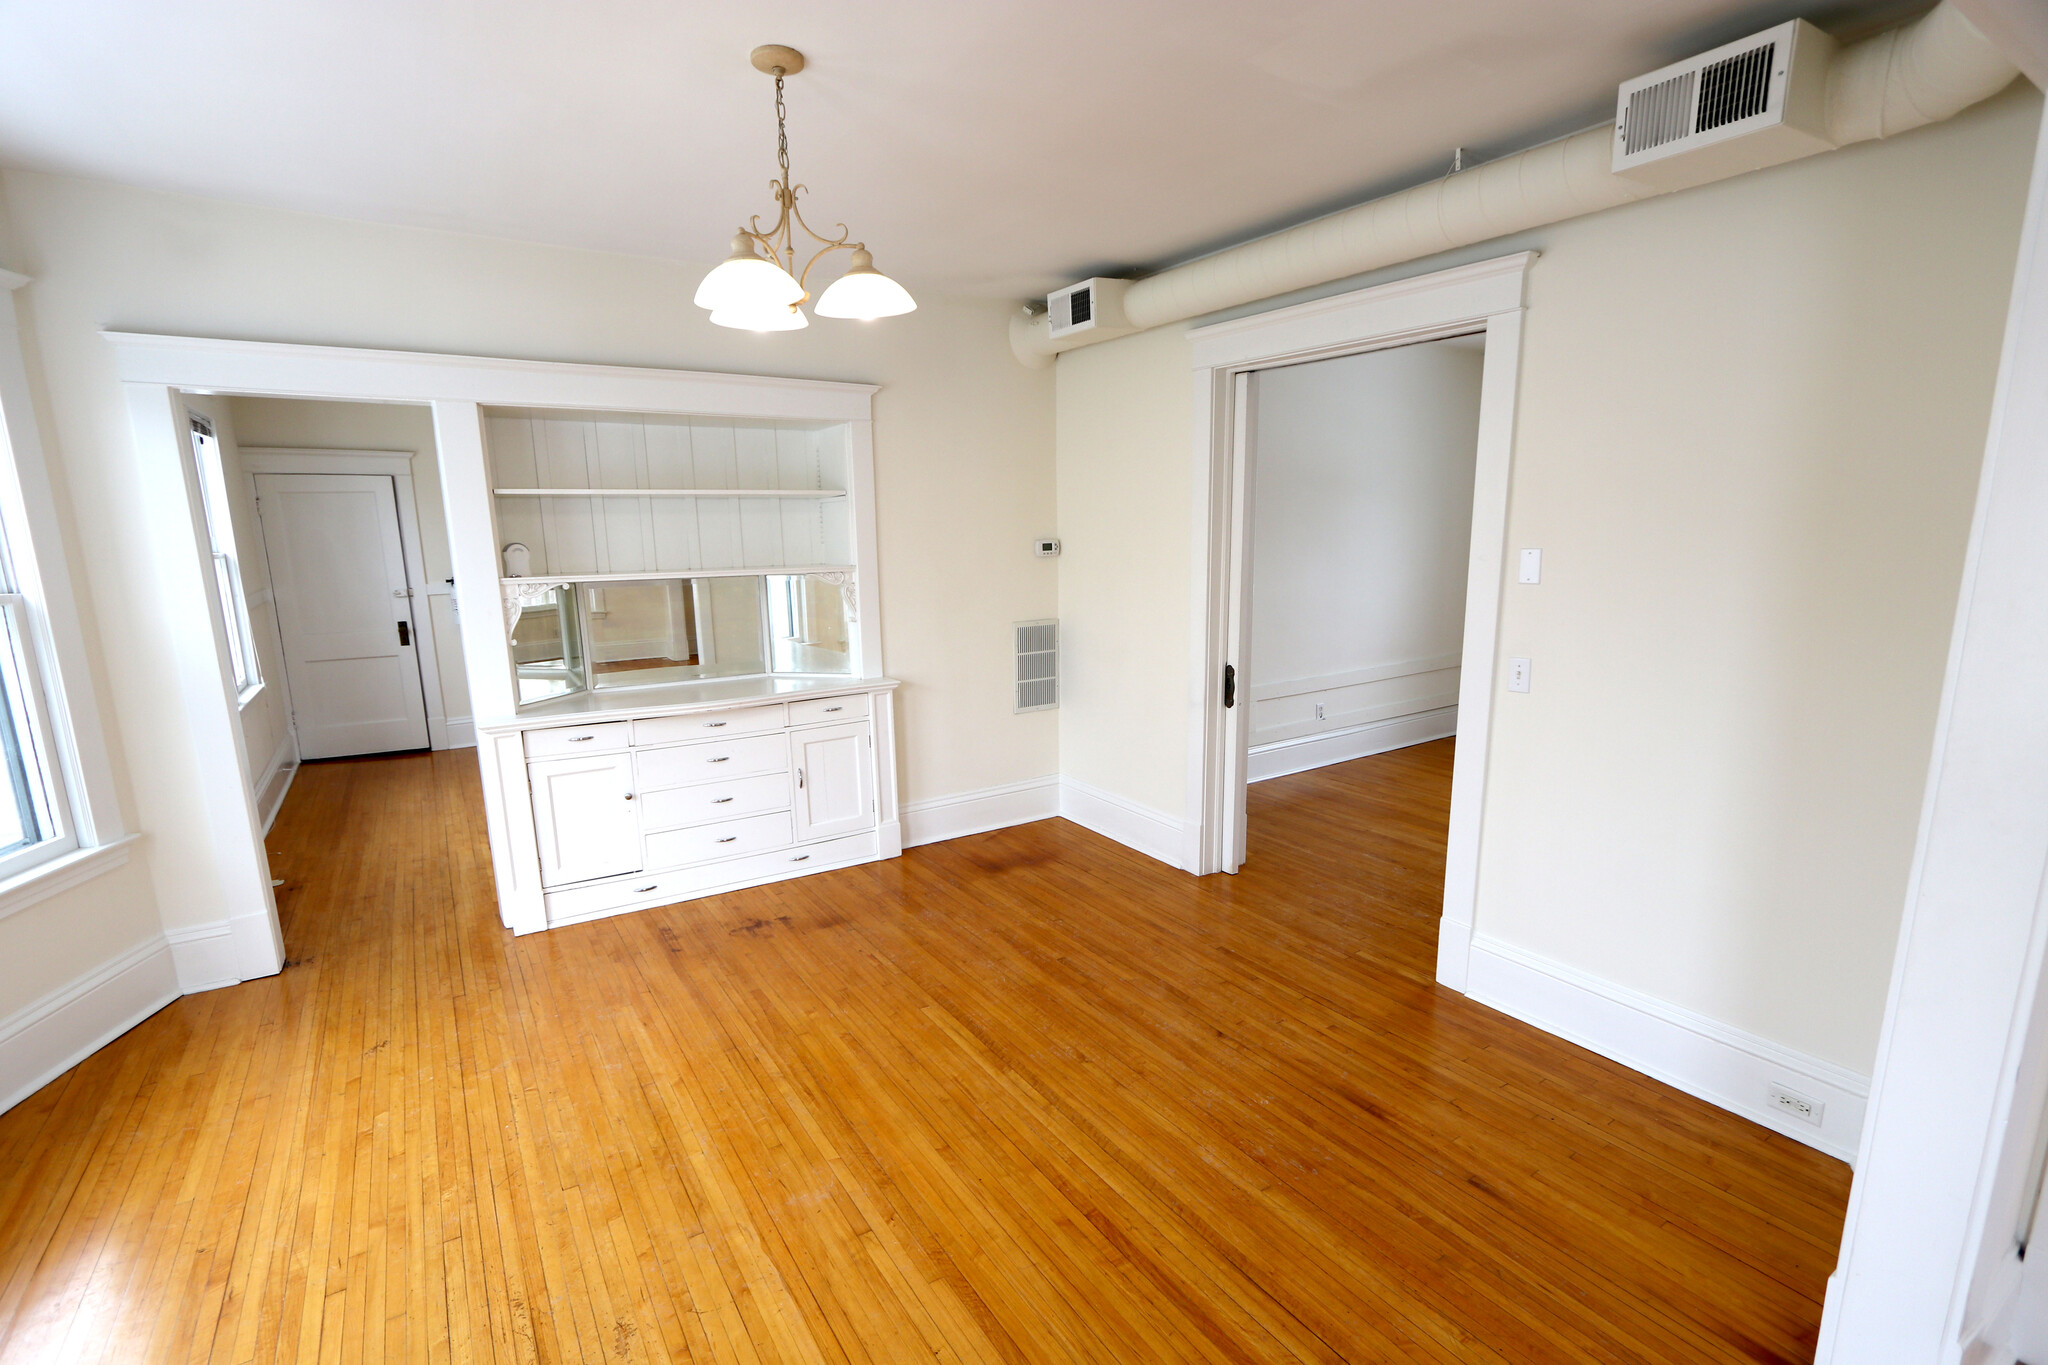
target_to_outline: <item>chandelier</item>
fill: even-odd
[[[904,287],[876,270],[864,243],[849,241],[849,230],[841,223],[837,237],[825,237],[808,227],[797,207],[797,197],[807,187],[791,184],[783,80],[803,70],[805,58],[794,48],[775,44],[756,47],[749,56],[753,67],[774,77],[780,177],[770,182],[779,211],[774,225],[763,231],[758,214],[731,239],[731,256],[703,278],[693,302],[710,311],[713,324],[756,331],[787,331],[809,326],[801,305],[810,298],[806,285],[812,268],[828,254],[842,250],[851,252],[847,271],[817,299],[816,310],[820,316],[868,320],[907,313],[917,306]],[[797,231],[817,246],[799,272]]]

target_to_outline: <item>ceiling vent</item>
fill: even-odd
[[[1619,87],[1612,171],[1664,187],[1678,187],[1783,162],[1835,145],[1825,137],[1825,88],[1835,42],[1806,21],[1794,20],[1628,82]]]
[[[1054,709],[1059,703],[1058,665],[1058,628],[1056,619],[1015,623],[1015,712]]]
[[[1130,281],[1092,277],[1052,293],[1047,298],[1050,336],[1058,338],[1081,334],[1116,335],[1136,330],[1127,323],[1122,304]]]

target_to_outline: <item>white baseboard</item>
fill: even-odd
[[[430,716],[428,722],[430,737],[430,748],[434,750],[444,750],[477,746],[473,718],[468,716],[439,718]]]
[[[1184,822],[1157,810],[1070,778],[1060,779],[1058,814],[1095,832],[1175,868],[1184,868],[1188,836]]]
[[[1060,779],[1054,775],[969,792],[905,803],[902,809],[903,843],[907,848],[1054,817],[1060,814]]]
[[[43,997],[0,1023],[0,1112],[9,1109],[109,1042],[180,996],[170,947],[161,935],[154,935],[94,971]]]
[[[259,914],[167,930],[165,935],[175,967],[177,983],[185,995],[215,989],[274,973],[271,930],[267,917]]]
[[[1482,935],[1472,942],[1466,993],[1475,1000],[1847,1162],[1855,1160],[1869,1091],[1868,1077]],[[1775,1084],[1824,1106],[1820,1125],[1806,1123],[1768,1104],[1767,1091]]]
[[[1251,747],[1246,778],[1253,783],[1455,735],[1457,706],[1450,706]]]
[[[255,797],[264,832],[268,833],[281,807],[299,767],[295,738],[288,728],[255,784]]]

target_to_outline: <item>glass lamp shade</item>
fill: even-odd
[[[745,305],[719,308],[712,311],[710,321],[715,325],[759,332],[793,331],[808,327],[808,319],[804,312],[793,303],[757,307]]]
[[[852,261],[847,272],[826,289],[816,303],[816,312],[825,317],[868,320],[908,313],[916,308],[914,300],[900,284],[875,270],[870,253],[862,249],[853,251]]]
[[[716,312],[734,310],[760,311],[795,304],[804,298],[803,287],[782,267],[758,255],[751,240],[742,233],[733,238],[731,256],[703,278],[694,297],[695,305]]]

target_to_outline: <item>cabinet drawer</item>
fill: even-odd
[[[689,868],[636,875],[607,882],[549,892],[544,900],[550,926],[679,902],[741,884],[869,860],[879,856],[877,836],[871,832],[845,838],[785,848]]]
[[[638,749],[634,754],[637,776],[642,792],[714,781],[725,781],[787,770],[789,758],[787,739],[779,732],[773,734],[655,749]]]
[[[613,751],[627,748],[629,724],[622,721],[583,726],[528,730],[524,737],[525,755],[531,759],[574,755],[579,753]]]
[[[646,837],[646,865],[655,868],[675,867],[691,863],[768,850],[790,844],[793,838],[792,820],[788,813],[777,813],[657,833]]]
[[[715,712],[637,720],[633,722],[633,742],[637,745],[665,744],[746,734],[782,729],[786,722],[786,707],[778,704]]]
[[[640,815],[642,829],[652,832],[790,808],[791,787],[787,774],[774,773],[763,776],[642,793]]]
[[[824,698],[789,703],[789,724],[796,726],[856,720],[866,718],[870,709],[870,698],[867,693],[847,696]]]

